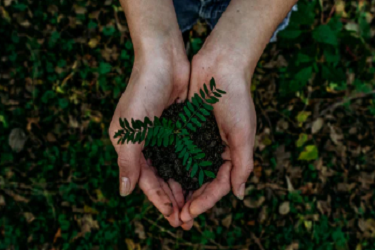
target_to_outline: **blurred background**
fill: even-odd
[[[109,140],[107,130],[119,97],[126,87],[132,69],[133,51],[126,20],[118,1],[46,0],[0,0],[0,249],[95,249],[281,249],[285,250],[316,249],[375,249],[375,23],[375,1],[317,0],[313,1],[301,0],[288,28],[280,33],[276,43],[269,44],[258,64],[254,77],[252,87],[258,118],[254,172],[247,183],[247,194],[244,201],[238,201],[231,193],[207,213],[197,218],[192,230],[188,232],[171,228],[159,213],[138,189],[130,197],[122,198],[118,195],[118,171],[116,154]],[[200,22],[184,36],[190,58],[198,51],[209,31],[204,22]]]

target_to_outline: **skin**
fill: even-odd
[[[232,0],[225,12],[199,52],[193,59],[191,68],[186,56],[172,1],[119,0],[126,14],[135,52],[135,60],[131,77],[127,89],[122,96],[116,109],[109,130],[110,137],[117,153],[120,173],[120,195],[125,196],[131,193],[137,183],[148,198],[165,217],[174,228],[179,226],[188,231],[193,225],[194,218],[210,209],[224,196],[232,190],[237,197],[242,200],[245,194],[245,184],[253,168],[253,151],[256,128],[256,115],[252,98],[250,93],[251,79],[257,62],[277,26],[289,12],[297,0]],[[142,153],[143,144],[128,144],[118,145],[113,136],[120,127],[118,121],[120,117],[142,119],[146,116],[151,117],[160,116],[163,110],[176,101],[183,101],[187,98],[198,92],[198,90],[214,76],[218,88],[225,90],[228,94],[214,106],[214,114],[218,124],[221,136],[227,147],[222,157],[227,161],[220,168],[216,179],[192,193],[185,199],[180,185],[172,179],[166,182],[159,178],[151,163],[146,161]],[[123,181],[124,176],[127,180],[125,186]]]

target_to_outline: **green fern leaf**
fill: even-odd
[[[139,132],[137,132],[135,137],[134,142],[139,142],[141,135],[141,133]]]
[[[152,132],[150,130],[152,129],[149,129],[147,134],[145,142],[145,146],[148,146],[150,143],[152,139]]]
[[[162,123],[164,127],[168,127],[168,120],[166,118],[162,118]]]
[[[128,128],[128,130],[131,130],[129,131],[134,132],[134,129],[130,127],[130,125],[127,119],[125,118],[124,120],[126,128]]]
[[[206,102],[212,104],[214,104],[218,102],[219,100],[215,97],[212,96],[210,99],[206,99]]]
[[[187,129],[188,128],[193,131],[196,132],[196,128],[190,123],[188,123],[187,125]]]
[[[215,87],[216,89],[216,83],[213,77],[210,81],[210,88],[212,92]]]
[[[203,108],[202,108],[199,110],[203,115],[207,116],[211,115],[210,114],[208,111]]]
[[[200,96],[201,94],[202,99],[205,99],[205,94],[201,88],[200,92]]]
[[[180,152],[184,147],[184,145],[180,144],[182,145],[177,146],[175,150],[176,153]]]
[[[160,137],[157,139],[157,146],[160,147],[162,145],[163,139],[164,138]]]
[[[187,106],[191,112],[194,112],[195,110],[193,106],[190,102],[187,102]]]
[[[183,159],[183,165],[186,165],[187,161],[189,157],[189,153],[187,152],[186,152]]]
[[[134,129],[138,129],[138,128],[133,118],[131,118],[131,124]]]
[[[167,147],[169,142],[169,136],[168,135],[164,137],[163,144],[164,147]]]
[[[121,127],[125,129],[125,125],[123,120],[120,118],[119,117],[119,122]]]
[[[204,185],[203,184],[204,178],[204,174],[202,170],[200,170],[199,173],[198,181],[200,186]]]
[[[136,120],[135,122],[139,130],[140,129],[141,129],[144,125],[142,121],[140,120]]]
[[[173,134],[171,136],[170,134],[169,141],[169,145],[172,145],[174,141],[175,137]]]
[[[180,134],[182,135],[189,136],[189,132],[185,129],[182,129]]]
[[[226,92],[222,90],[218,89],[216,89],[216,91],[222,94],[226,94]]]
[[[165,133],[165,129],[162,127],[161,126],[158,132],[157,137],[159,138],[163,137],[164,133]]]
[[[192,163],[192,158],[190,157],[187,162],[186,171],[189,171]]]
[[[161,127],[154,127],[153,133],[153,137],[157,137],[158,134]]]
[[[212,164],[212,162],[210,161],[203,161],[199,163],[199,166],[204,167],[213,165]]]
[[[185,105],[184,107],[184,111],[188,118],[191,117],[191,113],[187,107]]]
[[[160,119],[159,118],[155,116],[154,119],[154,126],[157,127],[157,126],[161,126]]]
[[[210,178],[216,178],[216,176],[213,172],[205,170],[204,171],[205,175]]]
[[[202,98],[196,93],[195,92],[194,96],[199,104],[202,104],[203,102]]]
[[[196,116],[203,122],[207,121],[206,120],[206,118],[200,114],[198,113],[196,113]]]
[[[141,141],[145,140],[147,130],[148,129],[144,128],[141,134],[140,141],[138,142],[143,142]]]
[[[157,136],[153,137],[151,144],[151,146],[155,146],[157,141],[157,137],[155,137]]]
[[[121,143],[121,144],[125,144],[124,143],[126,139],[125,135],[123,138],[122,136]]]
[[[185,124],[187,120],[186,117],[181,113],[179,113],[179,115],[181,119]]]
[[[192,118],[191,120],[197,127],[201,127],[202,125],[196,118]]]
[[[186,148],[182,148],[184,149],[179,153],[178,158],[182,158],[185,154],[186,152]]]
[[[127,144],[130,140],[130,142],[134,142],[134,138],[135,134],[133,131],[132,133],[130,133],[127,139]]]
[[[206,84],[204,84],[204,90],[207,96],[209,96],[209,92]]]
[[[198,160],[199,159],[203,159],[205,157],[205,153],[201,153],[196,155],[193,157],[193,159]]]
[[[214,107],[208,104],[204,103],[202,104],[204,108],[205,109],[209,111],[213,111],[214,108],[212,108]]]
[[[196,93],[192,99],[192,101],[193,105],[195,105],[198,109],[200,107],[199,102],[197,98],[198,95]]]
[[[223,96],[221,95],[217,92],[212,92],[216,97],[221,98]]]
[[[145,116],[144,121],[145,126],[152,126],[153,124],[149,118],[147,116],[146,118]]]
[[[176,127],[179,129],[181,129],[182,125],[179,120],[178,122],[177,120],[176,125]]]
[[[193,150],[190,150],[190,153],[193,154],[197,154],[203,151],[198,148],[197,148]]]
[[[199,167],[197,167],[199,166],[195,163],[192,168],[191,175],[191,177],[194,177],[195,176],[197,172]]]

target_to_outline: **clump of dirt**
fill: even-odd
[[[178,159],[178,153],[175,153],[175,148],[173,144],[172,146],[164,147],[151,146],[147,147],[143,151],[146,159],[150,159],[153,166],[158,170],[158,175],[165,180],[172,178],[176,181],[179,182],[184,190],[195,190],[199,188],[198,179],[198,174],[192,178],[190,176],[190,171],[186,171],[186,167],[182,163],[182,159]],[[221,156],[225,148],[221,139],[215,118],[212,113],[211,115],[206,117],[207,121],[202,123],[202,128],[197,128],[196,132],[189,130],[190,136],[194,143],[196,145],[206,154],[205,161],[210,161],[214,164],[211,166],[203,168],[217,174],[220,167],[224,162]],[[176,122],[179,118],[178,114],[183,111],[184,104],[173,104],[163,112],[161,118],[165,117],[165,118]],[[210,178],[205,177],[205,182],[210,181]]]

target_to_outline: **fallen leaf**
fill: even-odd
[[[301,133],[299,136],[298,141],[297,139],[296,146],[298,147],[302,147],[308,139],[308,135],[304,133]]]
[[[35,218],[33,214],[29,212],[25,212],[24,215],[25,218],[27,223],[31,223]]]
[[[18,153],[22,150],[26,142],[27,138],[27,137],[23,130],[19,128],[13,128],[9,136],[9,141],[8,139],[9,145],[12,149],[14,151]]]
[[[252,199],[254,198],[249,197],[245,199],[244,200],[243,202],[246,207],[251,208],[257,208],[261,206],[264,202],[266,197],[262,196],[257,200]]]
[[[281,215],[285,215],[289,213],[290,211],[290,205],[289,201],[284,201],[279,207],[279,212]]]
[[[3,195],[0,195],[0,206],[5,206],[6,204],[5,200]]]
[[[309,161],[317,159],[319,156],[318,150],[316,146],[314,145],[310,145],[306,146],[304,151],[300,153],[298,160],[304,160]]]
[[[127,246],[128,250],[141,250],[141,248],[139,244],[137,243],[136,245],[132,239],[127,238],[126,240],[125,238],[125,242]]]
[[[294,191],[294,188],[291,182],[289,177],[287,176],[285,176],[287,183],[288,191],[290,192]]]
[[[298,124],[302,125],[302,123],[304,123],[311,114],[311,112],[306,111],[303,111],[299,112],[296,118],[296,120],[300,123]]]
[[[222,221],[221,220],[223,226],[227,228],[229,228],[232,222],[232,214],[227,215]]]
[[[146,239],[146,237],[144,227],[139,221],[135,221],[134,223],[135,227],[135,232],[141,240],[142,239]]]
[[[312,134],[314,134],[318,132],[322,127],[324,123],[324,120],[321,118],[319,118],[313,122],[311,130]]]
[[[57,239],[61,237],[61,228],[59,228],[55,234],[54,238],[53,243],[56,243]]]

